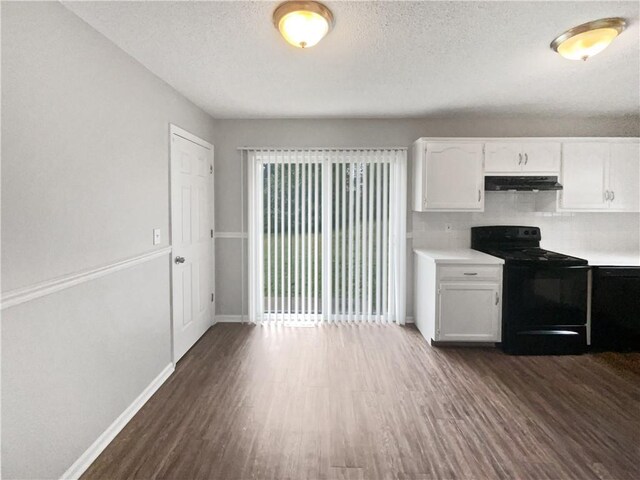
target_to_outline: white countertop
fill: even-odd
[[[435,263],[452,264],[488,264],[499,265],[504,264],[504,260],[472,249],[457,249],[445,250],[418,248],[413,250],[415,253],[429,259]]]
[[[629,252],[619,252],[621,253],[611,252],[583,251],[576,251],[564,249],[563,253],[587,260],[590,266],[629,266],[640,267],[640,254]]]

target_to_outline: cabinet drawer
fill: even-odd
[[[486,280],[494,281],[501,280],[502,269],[498,266],[474,265],[463,265],[459,266],[443,266],[438,268],[438,280],[467,280],[471,281]]]

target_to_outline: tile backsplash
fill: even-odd
[[[556,192],[486,192],[485,203],[485,211],[476,213],[468,212],[450,213],[432,212],[418,213],[413,211],[413,248],[458,248],[470,246],[470,227],[484,225],[517,225],[536,226],[541,229],[542,239],[541,246],[546,249],[561,251],[566,253],[590,251],[604,253],[617,253],[638,254],[640,250],[640,213],[560,213],[555,211]],[[447,224],[451,227],[451,231],[446,231]]]

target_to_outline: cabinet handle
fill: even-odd
[[[609,192],[610,191],[606,190],[604,192],[604,200],[607,201],[609,200]]]
[[[521,165],[522,161],[522,153],[519,153],[519,158],[518,165]]]
[[[498,305],[499,301],[499,293],[497,292],[495,292],[495,305]]]
[[[464,275],[470,276],[474,276],[477,275],[477,272],[465,272]]]
[[[528,155],[526,152],[524,155],[525,159],[524,164],[527,165],[528,161]]]
[[[615,193],[616,192],[612,191],[610,193],[610,200],[613,201],[615,200]]]
[[[481,189],[478,189],[478,202],[482,201],[481,200]]]

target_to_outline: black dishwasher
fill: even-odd
[[[618,351],[640,351],[640,267],[628,267],[604,266],[602,267],[593,267],[591,331],[591,346],[593,350]]]

